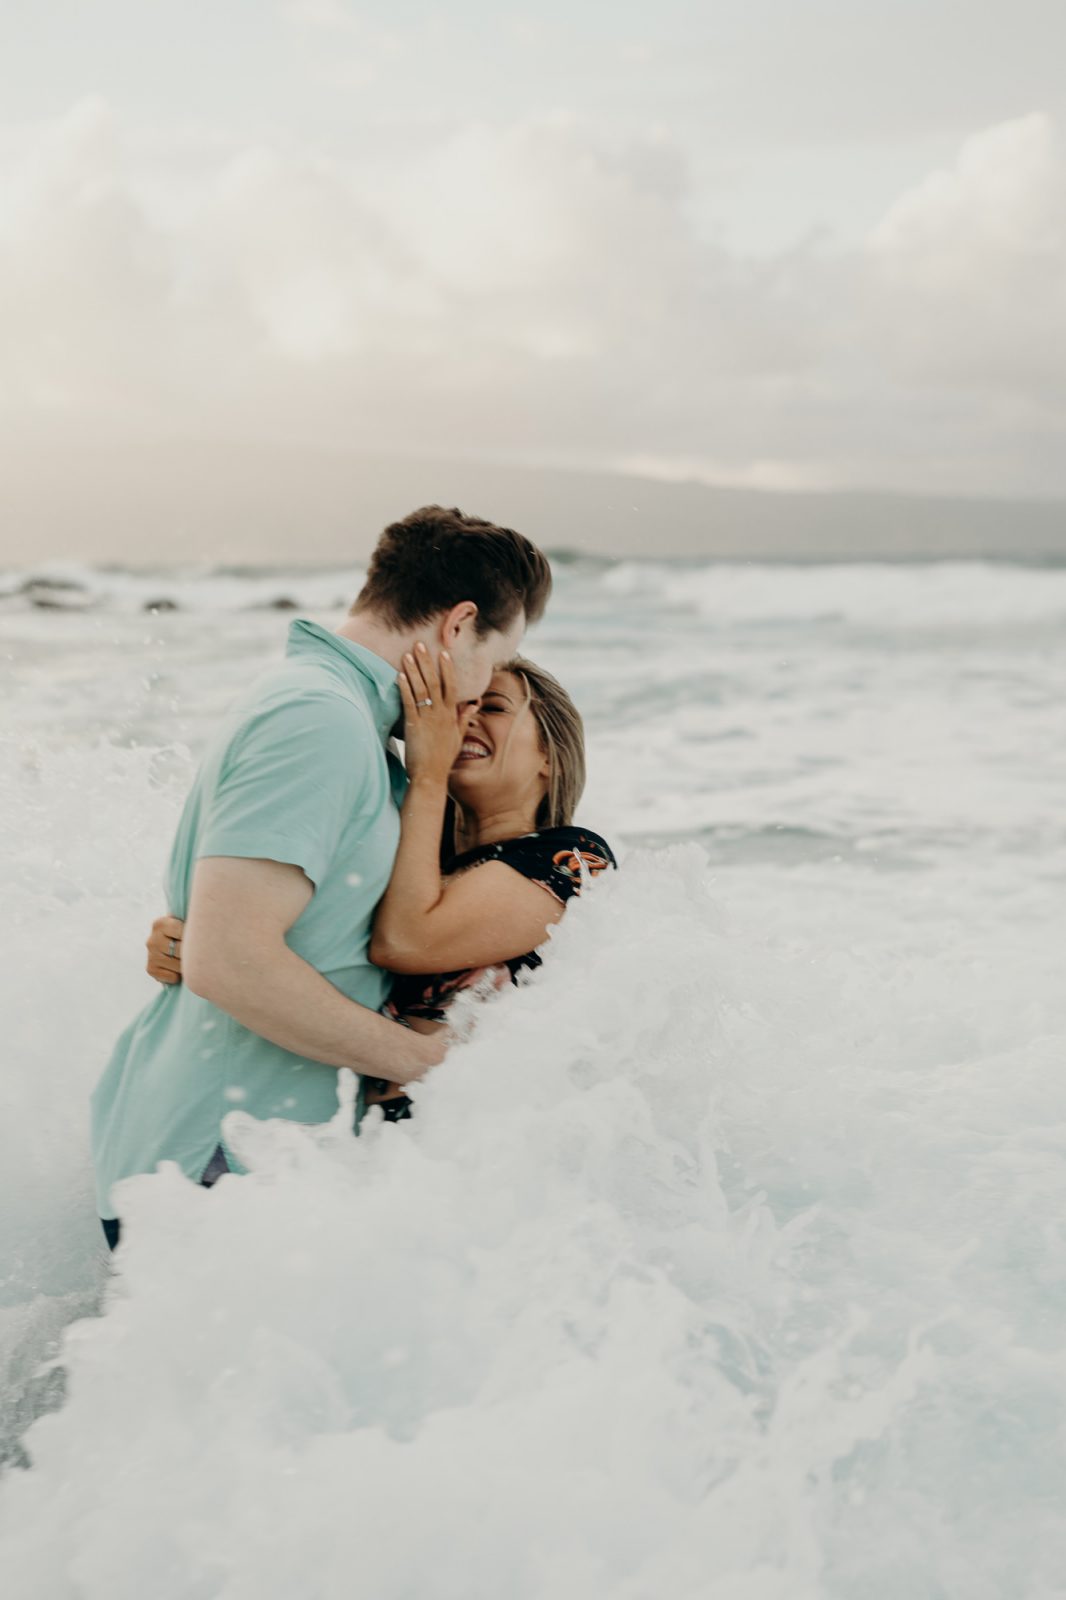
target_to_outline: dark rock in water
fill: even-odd
[[[69,611],[83,611],[92,604],[92,596],[79,584],[59,581],[30,579],[22,585],[19,594],[36,608]]]
[[[92,596],[81,582],[55,577],[31,576],[24,581],[16,592],[37,609],[64,610],[68,611],[83,610],[92,604]]]
[[[282,612],[294,611],[298,609],[298,603],[290,598],[285,596],[281,596],[267,603],[260,609],[267,609]]]
[[[37,577],[31,576],[25,580],[21,586],[20,593],[31,595],[37,591],[51,591],[56,593],[69,592],[85,593],[85,585],[77,581],[50,577]]]
[[[180,609],[176,601],[168,598],[153,600],[145,603],[142,609],[147,613],[175,612]]]

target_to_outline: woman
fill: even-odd
[[[370,953],[373,961],[397,975],[387,1010],[399,1021],[422,1030],[441,1026],[453,996],[481,979],[517,982],[519,972],[541,965],[537,950],[586,880],[617,864],[605,840],[571,824],[586,781],[583,725],[571,698],[549,673],[520,657],[496,673],[480,703],[465,709],[456,703],[451,662],[444,656],[438,669],[423,646],[416,656],[406,655],[400,680],[409,784],[401,815],[401,839],[389,886],[378,908]],[[166,916],[156,921],[148,942],[150,974],[165,984],[180,981],[180,954],[170,955],[181,935],[182,921]],[[369,1102],[382,1104],[387,1121],[410,1115],[410,1098],[383,1080],[366,1080]]]

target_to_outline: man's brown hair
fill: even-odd
[[[479,607],[475,630],[480,637],[507,629],[521,610],[530,625],[542,617],[552,589],[551,567],[542,552],[520,533],[457,510],[431,504],[386,527],[372,555],[365,583],[352,608],[352,615],[371,608],[397,629],[421,623],[467,600]]]

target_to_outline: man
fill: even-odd
[[[540,619],[551,591],[551,570],[543,554],[520,534],[459,512],[431,505],[386,528],[373,555],[364,588],[336,634],[305,620],[292,623],[285,663],[267,672],[241,697],[205,754],[179,824],[167,874],[168,907],[186,922],[181,956],[185,982],[162,989],[122,1035],[92,1099],[92,1135],[100,1215],[111,1246],[119,1238],[112,1188],[117,1181],[171,1159],[195,1182],[241,1167],[222,1134],[222,1119],[235,1105],[257,1116],[320,1124],[337,1111],[335,1068],[349,1068],[403,1084],[418,1078],[441,1058],[441,1042],[402,1028],[378,1013],[390,980],[367,956],[374,910],[389,880],[398,840],[405,775],[387,743],[401,716],[397,672],[408,651],[450,652],[461,700],[477,701],[496,667],[515,655],[527,624]]]

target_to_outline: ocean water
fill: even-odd
[[[0,575],[2,1111],[0,1137],[0,1571],[8,1600],[482,1600],[1048,1600],[1066,1595],[1066,570],[983,565],[774,567],[580,563],[561,566],[555,604],[528,651],[560,674],[585,710],[593,760],[582,819],[614,842],[623,868],[568,916],[535,983],[484,1008],[472,1037],[419,1091],[416,1121],[346,1135],[344,1080],[336,1125],[315,1132],[233,1119],[253,1174],[203,1193],[169,1171],[131,1182],[123,1201],[129,1239],[109,1272],[92,1214],[85,1100],[114,1036],[152,991],[141,961],[171,832],[202,741],[235,689],[281,649],[289,608],[330,621],[355,591],[358,573],[48,570]]]

